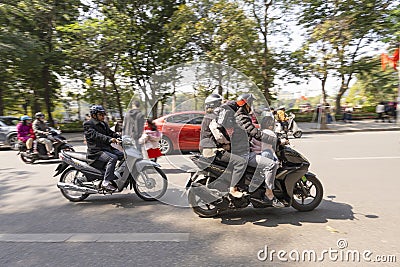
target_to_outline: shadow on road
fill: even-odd
[[[249,208],[234,212],[222,214],[214,219],[220,219],[222,224],[233,225],[241,225],[249,222],[260,226],[271,227],[275,227],[279,225],[286,224],[300,226],[304,223],[325,223],[329,220],[352,220],[357,219],[354,215],[353,208],[350,204],[336,202],[329,200],[323,200],[318,208],[309,212],[299,212],[291,208],[276,209],[276,208],[259,209]],[[376,215],[363,215],[367,218],[380,218]]]

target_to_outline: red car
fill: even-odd
[[[156,124],[159,131],[162,132],[163,136],[160,142],[160,149],[163,154],[167,154],[172,152],[175,150],[198,150],[199,148],[201,125],[205,112],[199,111],[188,111],[186,112],[182,112],[172,113],[161,117],[154,120],[155,125]]]

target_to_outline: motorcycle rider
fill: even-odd
[[[49,127],[44,120],[45,116],[43,113],[39,112],[38,111],[35,115],[35,120],[33,123],[32,127],[35,134],[37,138],[37,142],[40,143],[44,144],[46,148],[48,156],[51,156],[51,153],[53,153],[53,146],[52,141],[48,139],[48,135],[50,134],[50,129]]]
[[[255,98],[252,94],[246,93],[239,96],[237,100],[229,102],[221,106],[222,112],[219,112],[218,119],[217,118],[218,124],[230,126],[228,122],[234,120],[233,127],[233,131],[230,138],[231,152],[242,157],[248,161],[248,165],[264,172],[264,176],[270,180],[270,177],[274,177],[277,169],[277,163],[267,158],[250,151],[250,143],[251,139],[255,139],[264,143],[273,144],[276,142],[276,136],[269,135],[256,128],[252,121],[252,117],[250,115],[252,105]],[[263,204],[268,204],[277,207],[284,207],[284,205],[275,198],[268,198],[264,196],[260,199],[254,199]],[[256,190],[260,183],[258,175],[255,174],[250,185],[249,192]]]
[[[32,153],[33,147],[33,140],[35,139],[35,135],[33,131],[32,125],[31,121],[33,120],[29,117],[30,116],[25,115],[21,116],[20,121],[17,125],[17,136],[18,140],[24,143],[25,143],[27,149],[29,153]]]
[[[236,185],[241,178],[246,168],[247,160],[239,156],[229,152],[229,137],[221,135],[218,136],[213,133],[209,125],[216,120],[219,110],[218,108],[222,102],[222,97],[218,94],[212,94],[205,99],[205,104],[206,114],[202,122],[200,137],[200,150],[204,157],[216,159],[216,160],[228,163],[227,169],[231,170],[232,174],[231,185],[228,192],[233,196],[239,198],[243,196],[241,192],[237,190]],[[221,141],[222,138],[225,141]]]
[[[117,143],[120,136],[111,130],[109,126],[105,121],[106,111],[101,105],[93,105],[90,110],[91,119],[83,123],[84,133],[87,144],[87,152],[88,150],[87,158],[93,161],[97,160],[107,163],[102,186],[106,191],[114,191],[117,189],[111,182],[116,179],[114,172],[117,161],[123,158],[124,154],[110,145],[113,143]]]

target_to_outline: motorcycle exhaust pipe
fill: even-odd
[[[81,192],[91,194],[95,194],[100,193],[97,190],[89,188],[77,186],[78,185],[69,184],[61,182],[58,182],[57,185],[58,188],[68,190]]]

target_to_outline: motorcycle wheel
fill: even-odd
[[[215,206],[204,201],[191,190],[189,190],[188,195],[188,200],[189,204],[195,213],[200,217],[207,218],[214,217],[219,214],[218,213],[218,208]]]
[[[35,161],[36,160],[32,157],[27,156],[26,153],[27,152],[21,152],[20,157],[23,162],[27,164],[33,164]]]
[[[299,179],[296,183],[293,194],[292,203],[292,207],[301,212],[310,211],[314,209],[319,205],[322,200],[323,196],[323,187],[321,183],[315,176],[310,176],[312,177],[307,177],[306,181]]]
[[[217,207],[206,201],[205,201],[200,197],[194,193],[194,192],[191,187],[188,192],[188,202],[190,206],[196,214],[200,217],[207,218],[214,217],[218,215],[218,211],[219,211]],[[198,183],[202,184],[205,186],[207,182],[206,183],[207,179],[203,178],[201,179],[197,179]]]
[[[302,131],[295,131],[297,132],[293,133],[293,136],[296,138],[301,138],[302,136]]]
[[[159,168],[154,166],[147,166],[139,173],[135,179],[134,188],[135,193],[142,199],[146,201],[153,201],[157,200],[162,197],[165,193],[167,189],[168,183],[167,178],[163,171]]]
[[[86,180],[85,175],[81,172],[80,171],[73,168],[68,168],[70,169],[65,170],[61,176],[60,181],[60,182],[73,184],[77,186],[76,179],[81,178],[82,180]],[[69,200],[73,202],[77,202],[81,201],[85,199],[90,195],[88,194],[76,191],[71,191],[64,189],[59,188],[63,196]]]

